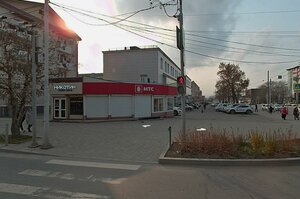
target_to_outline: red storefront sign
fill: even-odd
[[[122,83],[100,82],[83,82],[83,94],[128,94],[132,95],[137,94],[142,94],[147,95],[145,94],[158,95],[177,95],[177,89],[176,87],[160,85],[150,84],[144,84]]]

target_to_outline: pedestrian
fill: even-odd
[[[256,102],[255,105],[255,112],[258,112],[258,106]]]
[[[272,113],[274,108],[270,105],[269,108],[269,112]]]
[[[288,115],[288,110],[286,106],[282,105],[282,107],[280,111],[282,118],[282,119],[286,120],[286,116]]]
[[[26,116],[25,119],[27,124],[27,128],[28,132],[31,132],[32,122],[31,114],[31,110],[29,108],[26,112]]]
[[[293,111],[294,119],[297,120],[295,119],[299,120],[299,110],[297,106],[296,106]]]

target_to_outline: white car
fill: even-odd
[[[268,108],[268,105],[266,104],[262,104],[262,110],[265,111],[266,110],[267,112]]]
[[[219,103],[215,108],[215,109],[217,112],[220,111],[224,111],[225,107],[229,106],[228,105],[227,103]]]
[[[239,105],[229,108],[228,113],[232,114],[239,113],[244,113],[249,114],[253,113],[253,109],[250,105],[246,104],[239,104]]]
[[[231,109],[239,105],[240,104],[231,104],[225,107],[224,108],[224,112],[229,113]]]
[[[181,115],[182,111],[183,110],[179,107],[173,107],[173,111],[175,116]]]

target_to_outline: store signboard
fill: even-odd
[[[135,93],[138,94],[153,94],[151,93],[155,92],[155,87],[153,86],[135,85]]]
[[[82,94],[82,84],[81,82],[77,82],[71,83],[67,82],[69,83],[51,83],[50,86],[50,93],[53,94]]]

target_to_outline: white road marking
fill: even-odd
[[[76,175],[69,173],[64,173],[60,172],[52,171],[34,170],[29,169],[19,172],[20,175],[25,175],[37,177],[43,177],[56,178],[64,180],[74,180],[90,182],[100,182],[109,184],[116,185],[120,184],[127,180],[127,178],[114,178],[116,179],[110,178],[97,178],[96,176],[92,175],[89,176],[85,178],[78,178],[74,176]]]
[[[137,170],[142,166],[138,165],[120,164],[103,163],[93,162],[78,161],[60,160],[56,159],[52,159],[52,160],[45,162],[48,164],[54,164],[72,166],[90,167],[98,168],[113,169],[130,170]]]
[[[5,193],[21,195],[38,197],[39,198],[60,199],[107,199],[111,198],[110,196],[93,194],[88,193],[74,192],[67,191],[47,188],[34,186],[22,185],[16,184],[0,183],[0,193]]]
[[[28,186],[24,185],[10,184],[4,183],[0,183],[0,192],[4,193],[8,193],[24,195],[34,195],[35,192],[37,192],[42,188],[40,187]]]
[[[50,171],[36,170],[35,170],[28,169],[21,172],[19,172],[19,174],[24,175],[40,177],[44,177],[57,178],[65,180],[73,180],[75,179],[74,175],[70,173],[54,172]]]
[[[146,128],[152,126],[150,125],[142,125],[142,127]]]
[[[25,170],[19,173],[19,174],[26,175],[41,177],[49,175],[51,172],[47,171],[35,170],[34,170],[29,169]]]

